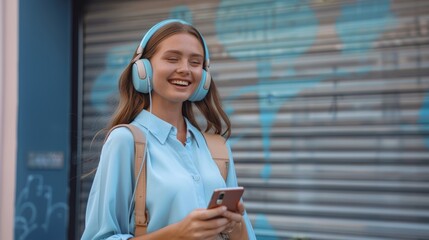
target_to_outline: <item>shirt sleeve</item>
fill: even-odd
[[[234,187],[238,186],[238,182],[233,159],[232,154],[231,148],[229,140],[228,139],[227,144],[227,145],[229,153],[229,162],[228,175],[226,183],[228,187]],[[256,240],[256,237],[250,220],[247,214],[246,210],[244,216],[243,214],[244,221],[245,221],[248,234],[249,240]]]
[[[116,128],[109,136],[102,149],[99,164],[89,196],[87,207],[85,222],[85,229],[81,239],[88,240],[109,239],[107,240],[119,239],[124,240],[133,237],[133,229],[130,229],[130,221],[134,206],[132,194],[134,186],[133,174],[134,162],[134,142],[132,134],[127,128]]]

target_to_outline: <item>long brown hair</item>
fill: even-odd
[[[203,100],[195,102],[185,101],[182,106],[182,114],[195,126],[201,131],[201,128],[197,122],[194,114],[193,105],[202,113],[206,121],[206,127],[205,132],[211,132],[222,135],[229,139],[231,132],[231,124],[227,114],[223,111],[218,91],[212,78],[208,92]],[[120,76],[119,83],[119,104],[107,127],[108,130],[119,124],[127,124],[133,121],[136,116],[144,109],[148,109],[150,103],[149,94],[145,94],[138,92],[134,89],[132,78],[132,67],[137,54],[135,53],[131,61]],[[188,33],[196,37],[204,47],[202,36],[193,26],[178,22],[174,22],[164,26],[154,33],[148,42],[142,54],[142,58],[150,59],[157,51],[157,47],[165,38],[178,33]]]

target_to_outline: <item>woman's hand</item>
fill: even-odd
[[[177,231],[175,235],[176,235],[177,239],[202,240],[209,240],[216,239],[219,234],[224,231],[228,227],[231,222],[231,219],[235,219],[233,220],[238,222],[241,215],[237,213],[228,212],[225,206],[215,208],[211,209],[198,209],[193,211],[181,221],[175,224],[175,227]]]
[[[227,211],[227,207],[223,206],[211,209],[196,209],[186,216],[182,221],[165,227],[159,230],[140,236],[132,238],[132,240],[141,240],[145,239],[156,240],[160,239],[195,240],[216,240],[221,232],[229,235],[232,240],[248,240],[247,231],[242,216],[244,213],[244,207],[242,203],[238,203],[238,212],[233,212]]]
[[[243,216],[245,211],[244,204],[240,201],[237,205],[238,212],[236,212],[226,211],[222,216],[228,219],[230,221],[229,222],[225,230],[221,232],[229,235],[231,240],[232,239],[236,240],[235,239],[239,240],[244,239],[248,239],[247,232],[247,230],[242,216]]]

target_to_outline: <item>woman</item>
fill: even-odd
[[[82,239],[220,239],[256,239],[242,202],[238,203],[238,212],[232,212],[223,207],[206,209],[214,188],[237,187],[237,180],[233,162],[230,154],[228,177],[225,182],[211,156],[193,112],[192,105],[196,106],[206,120],[206,130],[226,137],[230,136],[230,121],[221,106],[216,87],[208,71],[209,61],[209,51],[202,36],[192,25],[180,20],[165,20],[153,26],[143,38],[131,62],[121,76],[119,85],[120,93],[120,100],[118,108],[108,128],[125,123],[131,123],[145,133],[147,144],[146,160],[147,168],[147,192],[146,201],[149,218],[147,233],[143,236],[134,236],[134,208],[133,197],[135,184],[133,179],[134,163],[134,143],[132,134],[128,129],[121,127],[112,131],[106,141],[101,152],[100,161],[89,197],[86,215],[86,226]]]

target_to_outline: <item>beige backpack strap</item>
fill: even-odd
[[[134,150],[135,148],[134,156],[135,160],[134,177],[137,185],[135,195],[135,236],[145,235],[148,223],[148,212],[146,208],[146,162],[144,161],[146,152],[145,149],[146,142],[146,138],[142,131],[135,126],[131,124],[119,124],[111,129],[106,136],[107,137],[113,129],[120,127],[125,127],[129,129],[133,135],[134,141]],[[142,166],[144,162],[142,171],[140,176],[138,179],[139,172]]]
[[[218,134],[214,134],[205,132],[203,135],[204,136],[211,154],[218,167],[221,174],[225,181],[226,183],[228,173],[229,161],[229,152],[227,147],[225,138]]]

